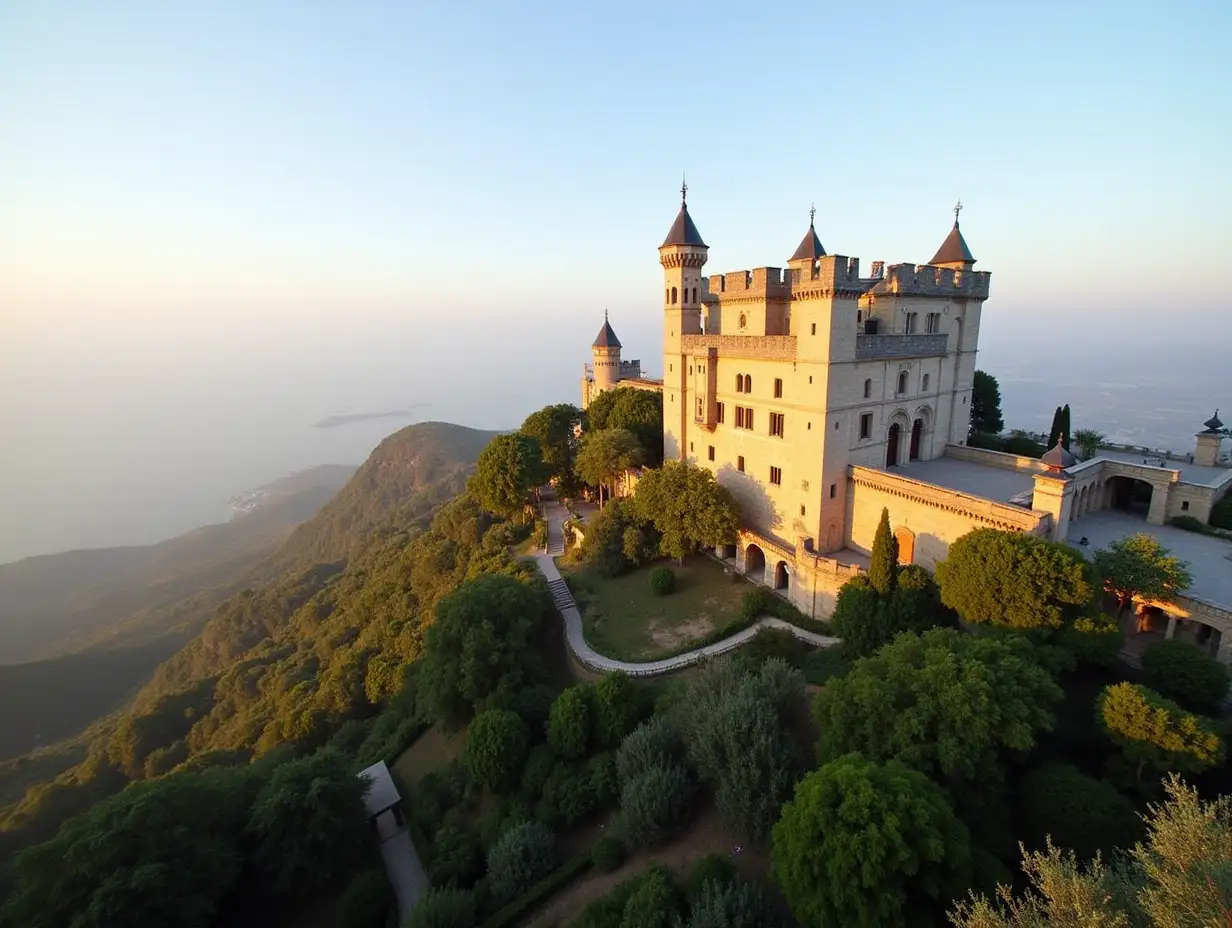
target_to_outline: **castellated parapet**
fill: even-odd
[[[967,270],[927,265],[897,264],[886,268],[884,277],[875,284],[874,292],[880,294],[895,294],[915,296],[964,297],[983,300],[988,298],[990,276],[988,272]]]
[[[737,271],[702,279],[706,297],[732,299],[739,298],[781,300],[791,298],[791,273],[785,269],[770,267],[763,267],[750,270]]]

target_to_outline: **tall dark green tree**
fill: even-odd
[[[1004,429],[1004,423],[1000,406],[1001,401],[998,382],[995,377],[983,371],[977,370],[974,374],[973,387],[971,401],[970,432],[997,435]]]
[[[896,584],[898,561],[898,542],[891,530],[888,509],[883,507],[879,524],[875,536],[870,558],[869,579],[872,589],[881,596],[888,596],[894,591]]]
[[[533,492],[544,483],[546,476],[539,443],[533,438],[516,433],[495,437],[479,456],[475,473],[469,482],[469,488],[477,500],[490,512],[500,515],[513,516],[522,512],[531,501]]]
[[[1063,414],[1062,407],[1058,405],[1055,409],[1049,433],[1047,444],[1048,449],[1055,447],[1062,434],[1063,424]]]
[[[1071,447],[1071,413],[1069,404],[1065,404],[1061,413],[1061,428],[1060,433],[1063,446],[1066,451],[1069,451]]]
[[[567,496],[575,487],[576,477],[574,468],[579,442],[579,432],[583,417],[582,411],[571,404],[563,403],[548,406],[529,415],[520,428],[520,433],[535,440],[539,445],[546,478],[558,481],[558,488]]]

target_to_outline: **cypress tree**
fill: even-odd
[[[1062,410],[1061,417],[1061,427],[1060,434],[1064,449],[1069,452],[1071,443],[1071,416],[1069,404],[1065,404]]]
[[[1048,449],[1054,448],[1060,437],[1062,425],[1062,407],[1059,406],[1055,409],[1047,444]]]
[[[880,596],[889,596],[896,586],[898,553],[898,541],[891,531],[888,510],[884,507],[875,536],[870,559],[869,580],[872,587]]]

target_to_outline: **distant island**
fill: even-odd
[[[417,410],[428,404],[418,403],[401,409],[376,412],[340,414],[331,415],[315,423],[313,428],[325,429],[338,427],[364,421],[388,418],[406,418],[417,414]]]

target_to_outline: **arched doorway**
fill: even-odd
[[[911,431],[909,450],[909,461],[915,461],[919,459],[922,434],[923,430],[923,423],[921,419],[916,418],[913,423]]]
[[[904,565],[913,563],[915,535],[910,529],[901,526],[894,530],[894,535],[898,543],[898,563]]]
[[[764,578],[766,562],[764,553],[758,545],[750,543],[746,548],[744,555],[744,574],[758,580]]]
[[[1114,476],[1108,481],[1109,493],[1109,505],[1114,508],[1140,515],[1145,518],[1149,512],[1152,500],[1153,488],[1151,484],[1145,481],[1125,476]]]
[[[896,422],[889,427],[887,439],[886,462],[886,467],[888,468],[896,466],[898,462],[898,449],[900,433],[901,433],[900,425]]]
[[[789,573],[785,561],[779,561],[775,569],[773,587],[776,590],[787,590],[789,585]]]

